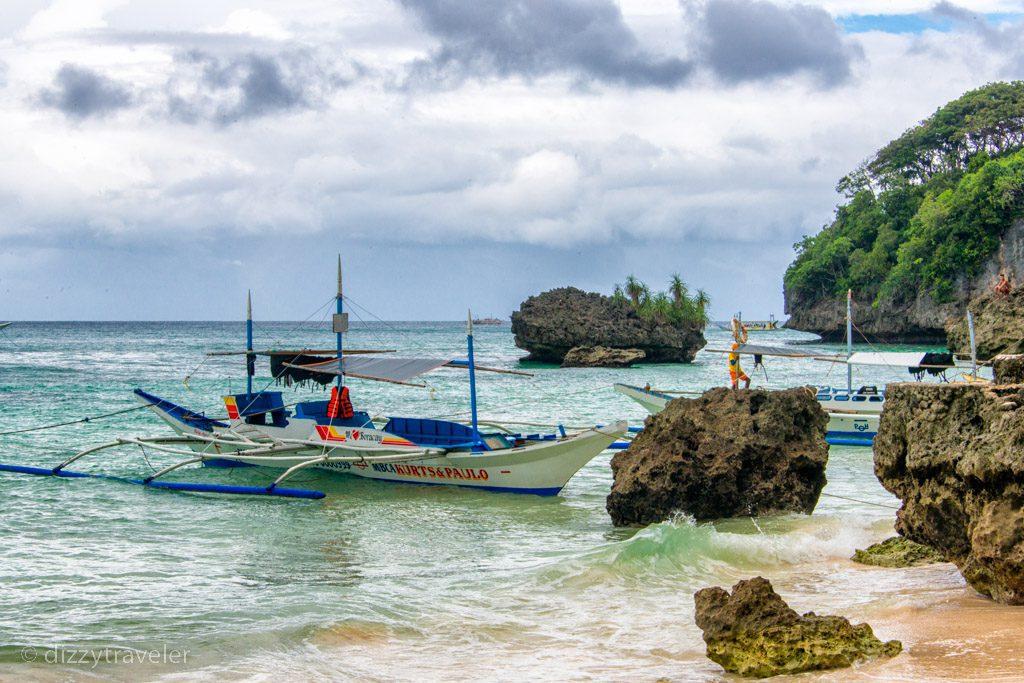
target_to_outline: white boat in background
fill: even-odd
[[[755,365],[758,358],[763,356],[804,358],[847,365],[847,385],[845,389],[826,386],[817,386],[816,399],[829,418],[826,430],[826,442],[833,445],[860,446],[871,446],[878,431],[880,418],[885,402],[885,391],[874,386],[853,387],[852,376],[853,367],[859,365],[885,366],[919,376],[927,373],[938,375],[952,369],[969,369],[957,365],[952,354],[923,352],[852,352],[851,293],[847,295],[847,354],[843,356],[830,356],[808,352],[792,347],[739,344],[735,351],[728,349],[705,349],[715,353],[736,353],[755,357]],[[615,384],[615,390],[633,399],[652,414],[660,412],[674,396],[665,391],[620,384]],[[977,360],[972,350],[972,377],[977,378]],[[971,330],[973,349],[973,321],[969,314],[969,326]]]
[[[10,322],[2,322],[4,323],[0,323],[0,330],[2,330],[8,327],[14,323]]]
[[[334,329],[337,349],[326,351],[254,351],[251,304],[247,318],[246,351],[210,353],[246,357],[247,391],[223,397],[227,417],[209,417],[136,388],[134,396],[172,428],[175,436],[122,438],[78,452],[52,469],[0,464],[0,471],[67,477],[103,477],[152,487],[199,492],[322,498],[323,492],[283,488],[279,485],[302,470],[318,469],[384,481],[457,486],[508,492],[556,495],[576,472],[629,431],[625,421],[568,433],[562,426],[553,434],[523,434],[497,425],[484,432],[478,425],[475,376],[477,370],[526,375],[522,372],[477,366],[474,360],[472,318],[467,319],[467,359],[398,358],[364,354],[375,352],[343,351],[342,338],[349,325],[342,308],[341,269],[339,261]],[[367,412],[353,408],[344,379],[350,377],[409,385],[412,378],[442,367],[469,370],[470,424],[438,419],[403,417],[372,419]],[[137,446],[185,458],[140,480],[66,470],[68,466],[89,454],[124,446]],[[284,470],[268,487],[236,486],[167,481],[159,478],[184,466],[196,464],[225,467],[258,466]],[[286,384],[314,381],[323,385],[335,383],[330,400],[302,401],[286,406],[281,391],[252,391],[257,356],[270,356],[273,378]]]
[[[655,414],[663,410],[667,403],[677,397],[666,393],[654,390],[647,387],[643,388],[616,382],[613,386],[614,390],[632,399],[641,405],[651,414]]]

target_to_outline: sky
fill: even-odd
[[[0,33],[0,320],[235,320],[243,316],[246,291],[252,289],[256,319],[303,320],[333,296],[337,255],[343,259],[346,295],[381,319],[456,320],[466,315],[505,317],[529,296],[561,285],[608,293],[631,273],[658,291],[674,273],[711,296],[713,318],[782,316],[782,278],[797,241],[829,224],[837,205],[836,182],[880,147],[961,94],[989,82],[1024,78],[1024,0],[932,3],[902,0],[297,0],[287,2],[225,0],[3,0]]]

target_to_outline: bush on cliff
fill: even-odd
[[[1024,216],[1024,129],[1024,81],[991,84],[963,95],[890,143],[838,183],[837,190],[845,194],[849,202],[837,208],[835,220],[815,236],[808,236],[794,246],[797,256],[784,277],[788,311],[840,296],[851,287],[860,301],[878,303],[880,299],[908,301],[925,291],[939,304],[950,300],[958,276],[976,276],[986,258],[998,248],[1001,235],[1014,220]]]

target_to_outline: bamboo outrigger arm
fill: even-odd
[[[382,463],[429,459],[442,457],[447,453],[446,449],[425,448],[407,452],[376,456],[363,453],[337,455],[353,449],[342,445],[331,445],[308,439],[273,440],[257,442],[235,433],[222,436],[183,435],[176,436],[121,438],[82,450],[52,468],[0,464],[0,472],[5,472],[69,478],[99,478],[152,487],[191,492],[260,495],[297,498],[318,499],[326,497],[322,491],[283,488],[279,485],[305,468],[332,463]],[[160,477],[188,465],[218,459],[251,464],[269,464],[280,461],[281,456],[310,450],[312,448],[324,448],[323,454],[310,456],[291,466],[268,486],[240,486],[158,481]],[[104,450],[129,445],[144,447],[170,454],[188,456],[186,459],[168,466],[142,479],[138,479],[68,470],[64,468],[88,455]],[[176,446],[201,444],[207,447],[227,445],[234,449],[227,452],[196,451],[183,449]]]

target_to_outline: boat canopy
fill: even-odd
[[[855,352],[847,359],[839,361],[855,365],[867,365],[897,367],[918,367],[931,364],[929,356],[935,355],[925,352]]]
[[[361,357],[343,358],[340,372],[338,358],[330,358],[311,363],[296,365],[285,363],[287,367],[296,367],[315,373],[334,376],[341,374],[356,377],[361,377],[393,382],[404,382],[431,371],[449,364],[451,360],[431,358]]]
[[[367,356],[343,357],[340,372],[338,357],[328,358],[300,354],[293,357],[272,356],[272,376],[288,384],[295,383],[314,382],[324,385],[340,374],[351,377],[400,384],[410,384],[421,387],[426,385],[412,384],[409,380],[441,367],[450,367],[468,369],[468,361],[458,359],[426,358],[374,357]],[[533,376],[529,373],[474,365],[474,369],[478,370],[525,376]]]
[[[770,346],[754,344],[740,344],[736,350],[735,353],[751,355],[772,356],[802,358],[820,357],[820,354],[803,351],[791,347],[781,346]],[[706,351],[718,353],[734,353],[732,349],[721,349],[707,348]]]

